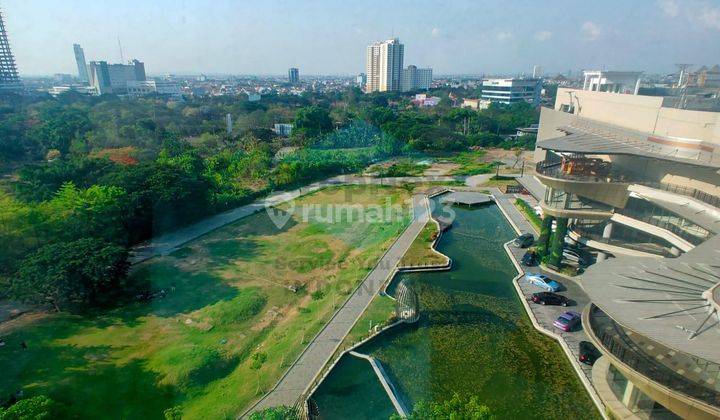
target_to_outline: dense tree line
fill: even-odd
[[[179,103],[156,97],[128,100],[115,97],[86,97],[68,93],[57,98],[17,98],[0,100],[0,171],[7,179],[0,184],[0,292],[28,302],[46,304],[59,309],[108,305],[138,293],[146,285],[129,283],[126,275],[128,250],[134,244],[224,210],[244,204],[275,189],[289,188],[334,175],[358,171],[373,162],[413,150],[440,152],[465,150],[471,146],[518,146],[505,144],[502,135],[537,121],[537,111],[528,106],[495,107],[479,112],[450,107],[447,96],[436,109],[418,109],[398,93],[362,94],[355,88],[342,93],[265,96],[260,103],[224,97],[191,99]],[[269,129],[275,122],[293,122],[294,128],[291,138],[279,137]],[[225,114],[231,114],[235,122],[233,132],[225,133]],[[279,156],[278,151],[291,145],[294,151]]]

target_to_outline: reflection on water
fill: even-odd
[[[420,298],[421,317],[418,324],[391,329],[357,350],[379,358],[409,408],[419,400],[444,401],[456,393],[478,396],[500,418],[593,418],[597,413],[561,349],[557,344],[534,330],[523,309],[510,280],[517,274],[501,245],[513,237],[513,231],[495,205],[475,209],[454,207],[456,218],[452,228],[442,236],[438,249],[453,259],[453,270],[444,272],[410,273],[397,276],[387,290],[391,295],[397,283],[403,279],[413,285]],[[378,383],[368,363],[364,368],[365,372],[354,371],[346,366],[352,357],[345,356],[314,395],[322,418],[387,418],[389,399],[377,398]],[[343,392],[345,382],[354,384],[352,393]]]

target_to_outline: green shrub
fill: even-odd
[[[237,296],[230,300],[221,301],[209,307],[205,310],[205,314],[211,318],[211,322],[218,325],[228,325],[244,321],[256,315],[262,310],[266,303],[266,297],[260,294],[257,289],[252,288],[250,289],[244,289],[240,290]]]

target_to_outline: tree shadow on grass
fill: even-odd
[[[26,396],[46,395],[59,403],[64,418],[163,418],[163,411],[179,403],[183,397],[173,386],[159,384],[160,376],[146,369],[142,361],[134,360],[123,365],[117,365],[111,356],[113,349],[108,346],[92,346],[84,347],[58,344],[56,340],[71,336],[89,324],[72,315],[36,324],[13,332],[6,337],[7,345],[1,349],[0,368],[3,373],[0,377],[0,399],[22,389]],[[26,341],[28,348],[24,349],[18,344]]]

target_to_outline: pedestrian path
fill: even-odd
[[[262,410],[266,408],[284,405],[293,406],[306,391],[322,368],[328,363],[344,338],[389,277],[393,274],[398,263],[429,219],[427,197],[423,195],[414,195],[413,200],[414,218],[408,227],[386,252],[375,267],[365,278],[344,304],[318,334],[272,390],[245,413]]]

